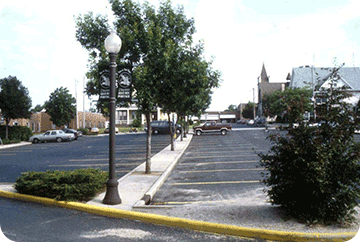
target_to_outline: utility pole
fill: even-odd
[[[76,130],[79,128],[79,124],[78,109],[78,105],[77,90],[77,81],[75,78],[75,91],[76,107],[76,121],[75,128]]]
[[[253,119],[255,122],[255,114],[256,116],[255,107],[255,88],[253,88],[253,105],[254,103],[253,108]]]
[[[87,127],[85,125],[85,76],[83,76],[83,128]]]

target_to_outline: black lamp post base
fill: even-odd
[[[107,185],[107,189],[106,194],[103,200],[103,203],[109,205],[114,205],[121,204],[121,199],[119,195],[118,188],[118,183],[116,179],[111,179],[105,184]]]

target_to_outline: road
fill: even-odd
[[[167,242],[176,241],[256,241],[257,240],[244,239],[237,237],[217,235],[178,228],[162,226],[138,221],[116,218],[109,218],[90,214],[78,211],[17,201],[8,199],[0,198],[0,223],[1,229],[7,238],[13,241],[22,242],[46,242],[50,241],[55,242],[71,241],[82,242],[101,242],[105,241],[109,242],[122,241],[165,241]]]
[[[45,143],[0,150],[0,183],[14,183],[22,172],[33,171],[60,170],[69,170],[92,167],[107,171],[109,159],[109,138],[107,134],[104,136],[96,136],[82,137],[75,141],[58,143]],[[132,134],[130,135],[116,135],[116,142],[115,154],[116,164],[116,171],[119,178],[127,173],[143,162],[145,161],[146,147],[146,134]],[[156,136],[152,135],[152,156],[170,144],[170,137],[167,135]]]

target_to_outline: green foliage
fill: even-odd
[[[50,115],[50,119],[57,127],[64,125],[69,124],[74,117],[75,117],[76,111],[76,99],[71,95],[67,89],[68,88],[59,87],[61,88],[57,88],[54,92],[50,94],[49,100],[45,102],[44,106],[46,110],[46,112]]]
[[[141,115],[137,116],[136,117],[133,121],[132,126],[135,127],[139,127],[137,128],[141,127]]]
[[[28,141],[31,136],[33,135],[32,131],[29,127],[23,126],[9,126],[8,129],[8,138],[9,140],[20,141]],[[0,136],[3,140],[5,139],[6,127],[7,126],[4,126],[0,125]]]
[[[37,105],[32,109],[31,110],[32,113],[36,113],[41,111],[44,107],[44,105],[41,105],[39,104]]]
[[[313,107],[311,101],[312,94],[312,90],[308,88],[288,88],[283,91],[276,91],[270,94],[264,96],[262,101],[264,114],[266,116],[274,117],[277,116],[281,116],[283,120],[286,117],[291,124],[298,121],[302,121],[305,111],[312,111]]]
[[[242,112],[242,116],[245,118],[254,118],[254,111],[253,113],[254,105],[256,105],[252,102],[248,102],[245,107],[243,111]],[[256,109],[255,111],[256,113],[257,107],[254,108]]]
[[[28,92],[28,89],[22,85],[21,81],[19,81],[16,77],[10,76],[7,78],[0,79],[0,106],[1,114],[4,118],[6,123],[7,128],[11,119],[26,118],[30,118],[31,114],[30,109],[32,105],[32,102]],[[6,130],[5,138],[8,138],[8,134]]]
[[[273,134],[268,137],[274,144],[270,153],[261,156],[261,164],[270,172],[265,175],[264,183],[269,186],[268,195],[272,204],[278,204],[288,214],[307,223],[321,223],[325,224],[339,222],[352,221],[355,212],[354,208],[358,205],[360,196],[360,143],[354,142],[354,132],[356,124],[354,120],[355,114],[352,108],[343,100],[349,96],[342,89],[322,89],[326,101],[325,105],[326,115],[322,115],[323,123],[320,127],[310,127],[302,121],[297,128],[289,128],[287,135]]]
[[[87,201],[94,197],[99,192],[105,188],[105,184],[108,178],[108,173],[97,169],[81,169],[70,171],[56,171],[36,172],[32,171],[24,173],[16,180],[15,188],[19,193],[36,196],[51,198],[64,201]]]
[[[224,111],[229,111],[236,112],[237,110],[237,106],[235,105],[229,105],[229,107]]]
[[[85,135],[86,135],[90,133],[88,128],[79,128],[78,130],[82,132],[84,136]]]

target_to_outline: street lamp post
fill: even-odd
[[[121,203],[121,199],[119,195],[118,188],[118,182],[116,178],[115,167],[115,84],[116,62],[116,58],[117,54],[120,50],[121,46],[121,39],[117,36],[115,32],[111,32],[111,33],[105,40],[105,46],[106,50],[109,54],[110,58],[110,111],[110,119],[109,142],[109,179],[106,184],[107,188],[105,197],[103,200],[103,204],[115,205]]]

